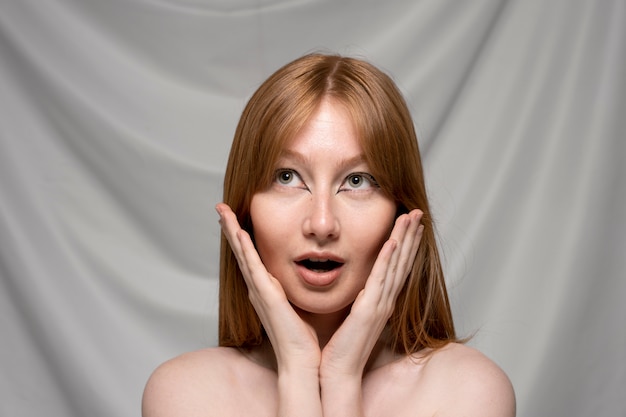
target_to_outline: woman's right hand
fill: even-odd
[[[247,285],[249,298],[262,323],[272,345],[276,358],[279,370],[309,370],[317,374],[321,359],[321,353],[316,333],[306,322],[302,320],[290,304],[282,287],[278,280],[267,271],[248,233],[241,228],[235,215],[228,205],[221,203],[216,206],[216,210],[220,216],[220,224],[224,233],[237,260],[240,269]]]

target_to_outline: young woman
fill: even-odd
[[[364,61],[332,55],[313,54],[302,57],[278,70],[257,90],[245,108],[235,134],[224,182],[224,202],[217,206],[224,235],[221,249],[219,347],[182,355],[160,366],[149,379],[143,398],[143,417],[196,416],[500,416],[515,416],[515,399],[508,377],[484,355],[460,343],[456,337],[430,213],[414,127],[405,102],[391,78]]]

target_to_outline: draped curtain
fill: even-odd
[[[311,51],[327,51],[365,58],[390,74],[405,94],[417,128],[458,331],[506,370],[515,386],[519,416],[623,416],[626,412],[626,167],[626,3],[622,0],[336,0],[0,0],[0,416],[138,416],[144,382],[158,364],[180,353],[216,344],[219,228],[213,206],[220,201],[223,172],[236,123],[248,97],[269,74],[292,59]]]

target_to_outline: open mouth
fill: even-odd
[[[322,260],[305,259],[296,263],[302,266],[311,271],[316,272],[327,272],[338,268],[343,265],[341,262],[330,260]]]

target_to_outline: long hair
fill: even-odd
[[[424,213],[421,222],[425,228],[412,270],[399,296],[388,325],[393,350],[402,353],[413,353],[425,348],[436,348],[456,339],[452,317],[427,197],[422,165],[413,123],[405,101],[392,79],[372,65],[362,60],[334,55],[310,54],[285,65],[268,78],[253,95],[245,107],[236,130],[225,174],[223,201],[232,208],[243,228],[252,234],[250,207],[252,195],[270,185],[277,160],[287,141],[294,137],[307,122],[324,98],[330,98],[344,105],[351,116],[368,165],[384,193],[396,203],[399,215],[417,208]],[[228,242],[222,236],[220,260],[219,338],[220,346],[250,347],[260,344],[264,336],[261,323],[248,298],[247,288]]]

